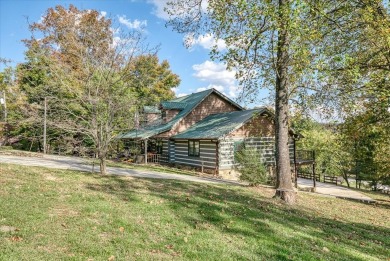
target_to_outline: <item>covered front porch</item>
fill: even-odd
[[[123,151],[122,156],[128,161],[138,164],[146,164],[150,163],[155,164],[167,164],[169,161],[167,143],[168,145],[168,141],[166,140],[155,138],[150,138],[146,139],[123,139]]]

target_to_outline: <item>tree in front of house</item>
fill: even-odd
[[[287,0],[271,1],[215,1],[188,0],[184,1],[172,1],[166,10],[170,13],[171,19],[168,23],[178,32],[187,34],[189,39],[196,39],[204,34],[210,34],[217,40],[223,40],[226,44],[227,49],[220,51],[216,43],[211,53],[212,57],[226,62],[228,68],[238,70],[236,75],[246,95],[257,92],[257,88],[269,88],[273,89],[275,104],[276,156],[277,188],[275,196],[279,197],[289,203],[295,203],[295,193],[292,186],[288,146],[289,134],[289,100],[300,87],[305,85],[306,81],[310,80],[315,69],[314,62],[321,57],[315,51],[316,45],[320,43],[320,27],[327,25],[327,29],[332,30],[333,25],[324,22],[326,12],[338,8],[327,1],[321,3],[317,1],[291,1]]]
[[[271,1],[213,1],[188,0],[184,1],[172,1],[166,10],[171,15],[171,19],[168,23],[178,32],[187,34],[189,40],[198,38],[205,34],[211,34],[216,40],[220,39],[224,41],[227,47],[227,51],[220,51],[216,43],[211,53],[213,58],[225,61],[228,68],[233,68],[238,71],[236,75],[247,94],[255,92],[258,87],[273,86],[275,91],[276,159],[277,181],[277,188],[276,195],[289,203],[295,203],[295,194],[292,183],[288,149],[289,109],[288,103],[291,89],[301,74],[308,57],[308,46],[306,41],[311,32],[304,23],[310,14],[306,13],[298,14],[303,9],[299,6],[294,7],[290,1],[282,0],[276,4]],[[296,45],[299,40],[301,47],[300,51]],[[301,55],[292,55],[297,50]],[[298,75],[294,80],[292,75]]]
[[[179,82],[178,77],[170,72],[167,62],[159,64],[156,54],[156,48],[149,48],[141,32],[137,31],[131,31],[114,37],[111,20],[101,16],[99,12],[94,10],[80,10],[71,5],[69,9],[59,6],[48,9],[41,21],[30,25],[32,34],[31,38],[26,40],[28,62],[22,66],[20,78],[26,82],[24,88],[32,102],[40,102],[48,94],[51,108],[48,123],[54,128],[80,138],[92,144],[100,161],[100,169],[102,174],[106,174],[106,159],[111,144],[114,138],[119,132],[132,127],[132,117],[140,104],[139,82],[145,81],[151,85],[143,87],[164,97],[172,95],[169,88],[176,87]],[[155,68],[156,72],[149,76],[145,72],[136,73],[137,65],[148,63],[144,68]],[[39,82],[33,82],[29,77],[40,74]],[[152,101],[154,102],[160,98],[157,94]],[[41,35],[39,39],[33,36],[37,33]]]

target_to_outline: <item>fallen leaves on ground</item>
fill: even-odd
[[[21,237],[17,236],[13,236],[9,239],[14,242],[19,242],[23,240]]]

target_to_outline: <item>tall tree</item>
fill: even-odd
[[[172,19],[167,23],[179,32],[187,34],[189,40],[186,44],[191,44],[191,40],[207,33],[212,35],[217,40],[225,40],[227,51],[221,51],[216,44],[211,52],[212,58],[226,61],[227,67],[237,69],[237,78],[240,82],[245,94],[256,93],[258,88],[264,87],[273,89],[275,96],[276,154],[277,188],[275,195],[290,203],[295,202],[295,194],[293,190],[288,152],[289,105],[290,98],[295,98],[303,103],[308,102],[305,98],[317,92],[323,92],[323,83],[318,78],[319,70],[327,58],[320,50],[328,44],[328,34],[337,35],[345,34],[346,20],[351,23],[349,29],[358,24],[356,7],[360,12],[363,8],[354,1],[337,1],[281,0],[275,1],[253,0],[249,1],[233,0],[187,0],[183,1],[171,1],[166,9]],[[331,48],[326,48],[326,55],[335,55]],[[344,42],[336,43],[345,47]],[[349,19],[353,13],[353,20]]]
[[[37,44],[31,44],[25,54],[25,58],[26,62],[18,64],[16,68],[16,79],[20,90],[26,98],[27,106],[23,111],[22,109],[23,120],[18,125],[15,135],[20,136],[22,143],[27,143],[19,148],[24,149],[27,147],[31,150],[34,149],[34,144],[38,144],[38,150],[43,151],[42,143],[43,139],[44,103],[45,97],[51,97],[60,96],[58,88],[51,87],[50,80],[50,74],[48,68],[48,64],[50,60],[50,54],[47,50],[42,48]],[[49,133],[53,130],[49,127]]]
[[[157,50],[148,46],[140,31],[133,31],[114,37],[114,32],[111,20],[103,17],[96,10],[80,10],[71,5],[68,10],[61,6],[48,9],[41,22],[31,24],[32,38],[25,41],[30,53],[30,61],[38,60],[31,69],[41,72],[46,72],[45,84],[38,84],[45,89],[40,88],[38,93],[50,95],[49,99],[52,107],[49,120],[50,124],[55,127],[78,136],[82,135],[93,144],[100,162],[100,170],[102,174],[106,174],[106,158],[111,143],[119,131],[129,128],[131,117],[136,109],[137,101],[136,84],[140,77],[146,77],[133,72],[139,55],[155,55]],[[170,85],[173,87],[178,84],[177,75],[170,75],[170,71],[165,67],[165,73],[167,77],[171,76],[177,80]],[[40,38],[33,37],[37,31]],[[159,79],[154,79],[157,83]]]
[[[311,15],[309,4],[304,1],[293,2],[288,0],[270,1],[208,1],[206,6],[202,0],[188,0],[171,2],[167,10],[171,15],[171,20],[167,23],[180,33],[190,34],[189,40],[210,32],[215,38],[225,40],[227,47],[227,52],[220,52],[215,45],[212,51],[212,57],[226,62],[228,67],[238,69],[237,77],[246,93],[254,93],[258,87],[271,87],[275,92],[276,157],[277,187],[275,196],[279,197],[289,203],[295,203],[295,193],[293,189],[288,149],[289,109],[289,98],[293,87],[299,84],[303,70],[310,61],[310,53],[311,45],[309,40],[314,37],[315,31],[310,30],[310,26],[315,26],[317,22],[311,18],[312,24],[307,22]]]
[[[170,100],[175,96],[172,88],[177,87],[180,83],[179,77],[171,72],[169,63],[165,60],[160,63],[157,55],[151,54],[146,55],[140,55],[133,60],[131,64],[130,76],[132,79],[132,87],[137,94],[138,100],[142,102],[140,105],[153,105],[158,103],[163,100]]]
[[[1,95],[0,112],[0,140],[2,140],[1,144],[6,145],[10,143],[10,138],[14,136],[19,134],[18,130],[25,124],[23,117],[25,111],[32,110],[28,103],[26,97],[19,87],[17,83],[15,73],[15,69],[7,65],[0,74],[0,91]]]

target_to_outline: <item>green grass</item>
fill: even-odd
[[[378,199],[378,203],[369,205],[357,202],[323,197],[308,193],[299,193],[297,206],[289,206],[271,198],[274,190],[266,188],[249,188],[237,186],[200,184],[169,180],[143,179],[115,176],[102,176],[79,172],[0,164],[0,226],[9,226],[17,229],[12,232],[0,232],[0,260],[106,260],[113,256],[118,260],[328,260],[387,260],[390,256],[390,197],[377,194],[369,194]]]
[[[117,167],[130,169],[134,169],[147,170],[161,172],[177,174],[182,174],[186,175],[199,176],[201,173],[194,171],[196,170],[183,169],[175,168],[175,167],[156,164],[152,164],[148,163],[147,165],[143,164],[139,164],[129,163],[111,160],[107,160],[107,166],[112,167]],[[100,164],[99,163],[98,159],[91,160],[96,164]]]

